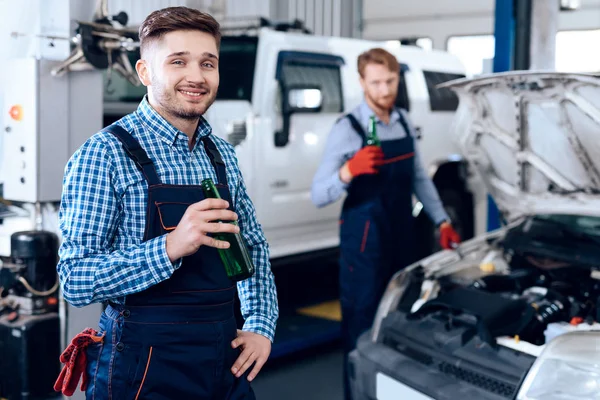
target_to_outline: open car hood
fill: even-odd
[[[505,219],[510,220],[526,215],[559,213],[566,214],[600,215],[600,79],[590,75],[547,72],[515,71],[476,78],[456,80],[440,85],[455,90],[460,100],[453,129],[454,136],[463,154],[480,174]]]

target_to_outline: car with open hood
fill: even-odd
[[[458,94],[460,102],[452,133],[471,169],[483,180],[497,205],[503,222],[500,228],[467,241],[455,249],[439,252],[419,261],[396,274],[389,283],[371,329],[362,335],[355,351],[350,354],[352,388],[355,400],[502,399],[535,400],[600,399],[600,79],[589,75],[520,71],[459,80],[443,84]]]

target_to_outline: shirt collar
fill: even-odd
[[[368,123],[370,116],[375,116],[376,122],[379,123],[383,123],[377,116],[373,110],[369,106],[365,100],[363,100],[360,105],[359,112],[361,117],[361,121],[364,125],[368,125]],[[400,115],[398,110],[394,107],[391,112],[390,117],[389,125],[393,125],[400,120]]]
[[[157,112],[149,103],[146,95],[145,94],[137,109],[137,114],[141,121],[158,136],[173,146],[179,138],[183,138],[187,141],[188,139],[186,134],[176,128]],[[212,133],[212,129],[209,123],[201,116],[195,133],[196,137],[196,143],[198,143],[199,139],[209,135]]]

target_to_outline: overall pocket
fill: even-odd
[[[101,359],[106,346],[103,340],[102,342],[94,343],[90,345],[85,349],[86,357],[86,372],[88,381],[88,385],[86,389],[86,398],[102,400],[106,397],[100,395],[96,396],[96,387],[101,386],[106,383],[106,377],[108,369],[108,360]],[[98,332],[98,336],[102,336],[105,332]],[[105,335],[104,341],[107,340]]]

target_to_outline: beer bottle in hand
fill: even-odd
[[[371,116],[369,120],[366,144],[369,145],[380,146],[380,141],[377,135],[376,128],[376,120],[374,116]]]
[[[228,277],[234,281],[240,281],[251,277],[254,273],[255,269],[243,239],[241,233],[217,233],[213,236],[218,240],[227,241],[231,246],[227,249],[218,249],[220,257],[225,267]],[[211,179],[205,179],[200,183],[206,198],[221,198],[219,193]],[[226,221],[230,223],[237,225],[237,221]]]

